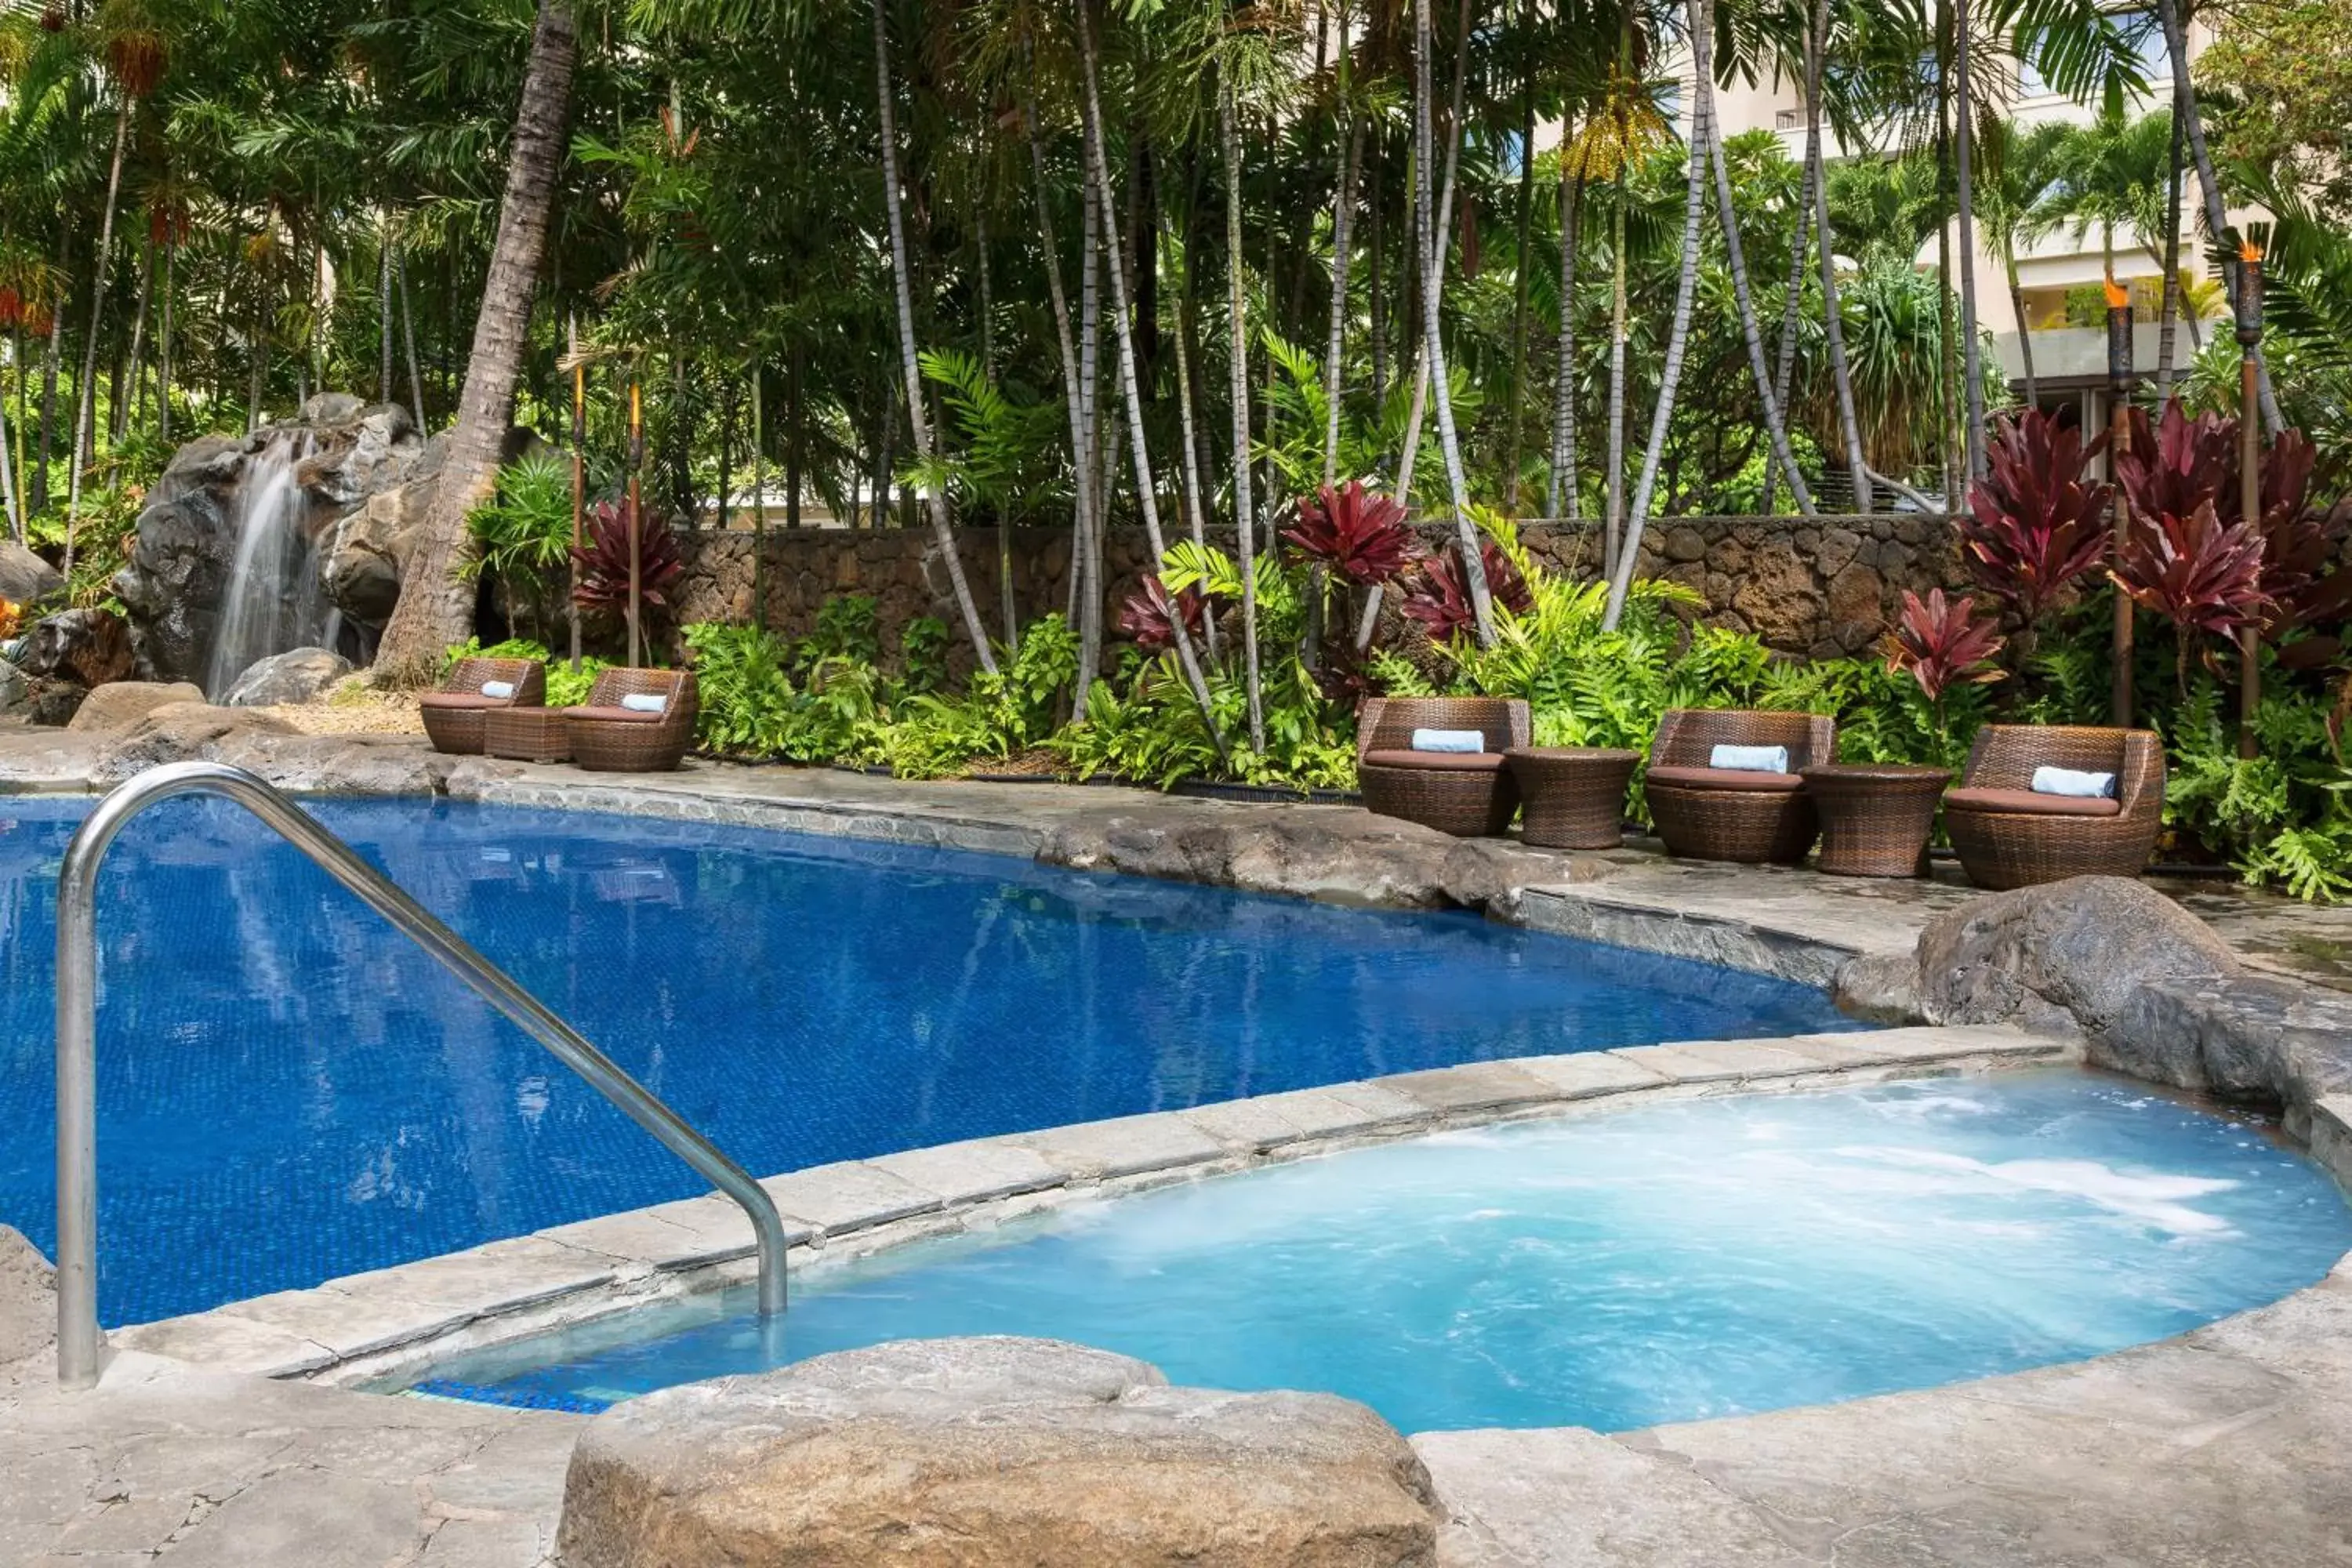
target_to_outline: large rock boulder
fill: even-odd
[[[1917,945],[1918,1008],[1933,1024],[2012,1023],[2034,1029],[2082,1031],[2090,1061],[2150,1080],[2284,1106],[2292,1127],[2323,1097],[2352,1091],[2352,995],[2249,968],[2210,927],[2147,885],[2116,878],[2084,878],[1982,897],[1928,923]]]
[[[70,609],[42,619],[27,633],[16,662],[27,677],[69,679],[88,689],[131,677],[134,664],[129,628],[121,617],[101,609]]]
[[[114,682],[93,689],[76,711],[67,728],[72,731],[110,733],[127,731],[158,709],[170,704],[205,702],[203,691],[191,682],[163,683],[130,680]]]
[[[377,628],[388,620],[396,603],[406,560],[427,519],[446,450],[446,437],[436,437],[425,444],[404,481],[380,489],[341,517],[325,541],[321,561],[322,582],[329,597],[350,619]]]
[[[0,1367],[43,1352],[54,1344],[56,1325],[55,1275],[50,1264],[25,1237],[6,1225],[0,1225]]]
[[[2136,991],[2158,981],[2209,981],[2237,973],[2241,966],[2231,949],[2203,922],[2142,882],[2111,877],[2085,877],[1983,897],[1937,917],[1925,928],[1918,944],[1921,1008],[1933,1024],[2015,1023],[2030,1028],[2080,1029],[2095,1037],[2113,1029]]]
[[[332,593],[330,567],[342,523],[378,494],[407,484],[427,469],[427,449],[405,411],[391,404],[368,405],[345,394],[323,394],[308,401],[297,421],[270,425],[244,438],[207,437],[180,449],[150,495],[125,567],[115,578],[115,591],[131,614],[140,667],[151,679],[202,679],[206,675],[237,552],[246,488],[255,458],[268,449],[292,460],[299,512],[291,524],[305,544],[300,572],[316,574],[340,609],[362,627],[380,627],[391,605],[381,594],[349,605]],[[289,601],[303,597],[297,585],[288,585]]]
[[[64,584],[64,579],[55,567],[32,551],[11,541],[0,542],[0,598],[22,606],[58,592]]]
[[[243,708],[304,704],[319,699],[353,671],[351,660],[320,647],[295,649],[257,661],[241,673],[221,699],[224,707]]]
[[[26,717],[38,724],[65,725],[72,720],[93,688],[129,678],[134,668],[129,628],[121,617],[99,609],[72,609],[44,618],[23,638],[14,663],[26,681],[23,708]]]
[[[1155,1369],[1128,1358],[1049,1341],[983,1339],[906,1342],[825,1356],[772,1373],[684,1385],[621,1405],[593,1421],[573,1449],[558,1546],[566,1568],[1431,1568],[1439,1518],[1427,1472],[1401,1436],[1367,1408],[1327,1394],[1244,1394],[1169,1387]]]

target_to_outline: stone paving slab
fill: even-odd
[[[1440,1552],[1441,1568],[1698,1568],[1836,1563],[1841,1568],[2108,1568],[2123,1564],[2210,1568],[2352,1563],[2352,1279],[2340,1271],[2318,1287],[2187,1336],[2078,1363],[1916,1393],[1607,1436],[1583,1431],[1430,1433],[1414,1440],[1453,1515]]]

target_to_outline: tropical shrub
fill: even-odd
[[[583,545],[572,552],[580,575],[573,600],[582,609],[612,616],[626,616],[630,597],[631,557],[628,522],[624,507],[604,500],[590,509],[584,521]],[[667,593],[684,569],[682,556],[673,529],[658,513],[646,512],[637,530],[636,574],[640,609],[667,609]]]
[[[1961,542],[1963,563],[1981,588],[2007,604],[2021,622],[2020,643],[2030,647],[2037,623],[2066,590],[2098,569],[2108,552],[2112,490],[2105,483],[2085,481],[2088,466],[2106,447],[2104,435],[2086,446],[2070,416],[2053,417],[2029,409],[2015,419],[1998,422],[1987,443],[1988,475],[1971,487],[1967,508],[1952,519]]]

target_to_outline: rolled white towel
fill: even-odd
[[[502,700],[512,698],[517,690],[513,682],[499,680],[490,680],[483,683],[480,689],[480,694],[487,698]]]
[[[2095,799],[2115,797],[2116,792],[2116,774],[2109,773],[2069,770],[2049,765],[2037,766],[2029,786],[2032,792],[2062,796]]]
[[[1465,754],[1483,753],[1486,749],[1485,735],[1477,730],[1456,731],[1453,730],[1415,729],[1412,734],[1410,749],[1415,752]]]
[[[1750,746],[1718,744],[1712,748],[1709,765],[1716,770],[1785,773],[1790,771],[1788,752],[1785,746]]]
[[[621,698],[620,706],[628,710],[659,715],[666,710],[668,699],[666,693],[629,693]]]

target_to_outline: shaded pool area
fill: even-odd
[[[313,812],[758,1174],[960,1140],[1502,1057],[1852,1027],[1819,994],[1786,983],[1450,916],[1384,913],[1040,867],[1024,860],[711,826],[424,800],[315,802]],[[184,800],[138,818],[116,845],[100,890],[100,1121],[101,1315],[109,1324],[152,1320],[703,1191],[690,1172],[252,820],[220,802]],[[52,1247],[54,873],[86,801],[16,799],[0,816],[0,1219]]]
[[[591,1410],[647,1390],[899,1338],[1001,1332],[1068,1339],[1142,1357],[1187,1385],[1327,1390],[1364,1400],[1402,1429],[1579,1425],[1611,1431],[1920,1388],[2084,1357],[2183,1331],[2314,1283],[2352,1246],[2352,1207],[2317,1165],[2274,1144],[2266,1130],[2084,1072],[2058,1070],[1797,1094],[1672,1102],[1583,1118],[1421,1138],[1108,1202],[803,1276],[781,1325],[750,1319],[747,1301],[674,1305],[450,1362],[424,1391],[506,1403]]]

